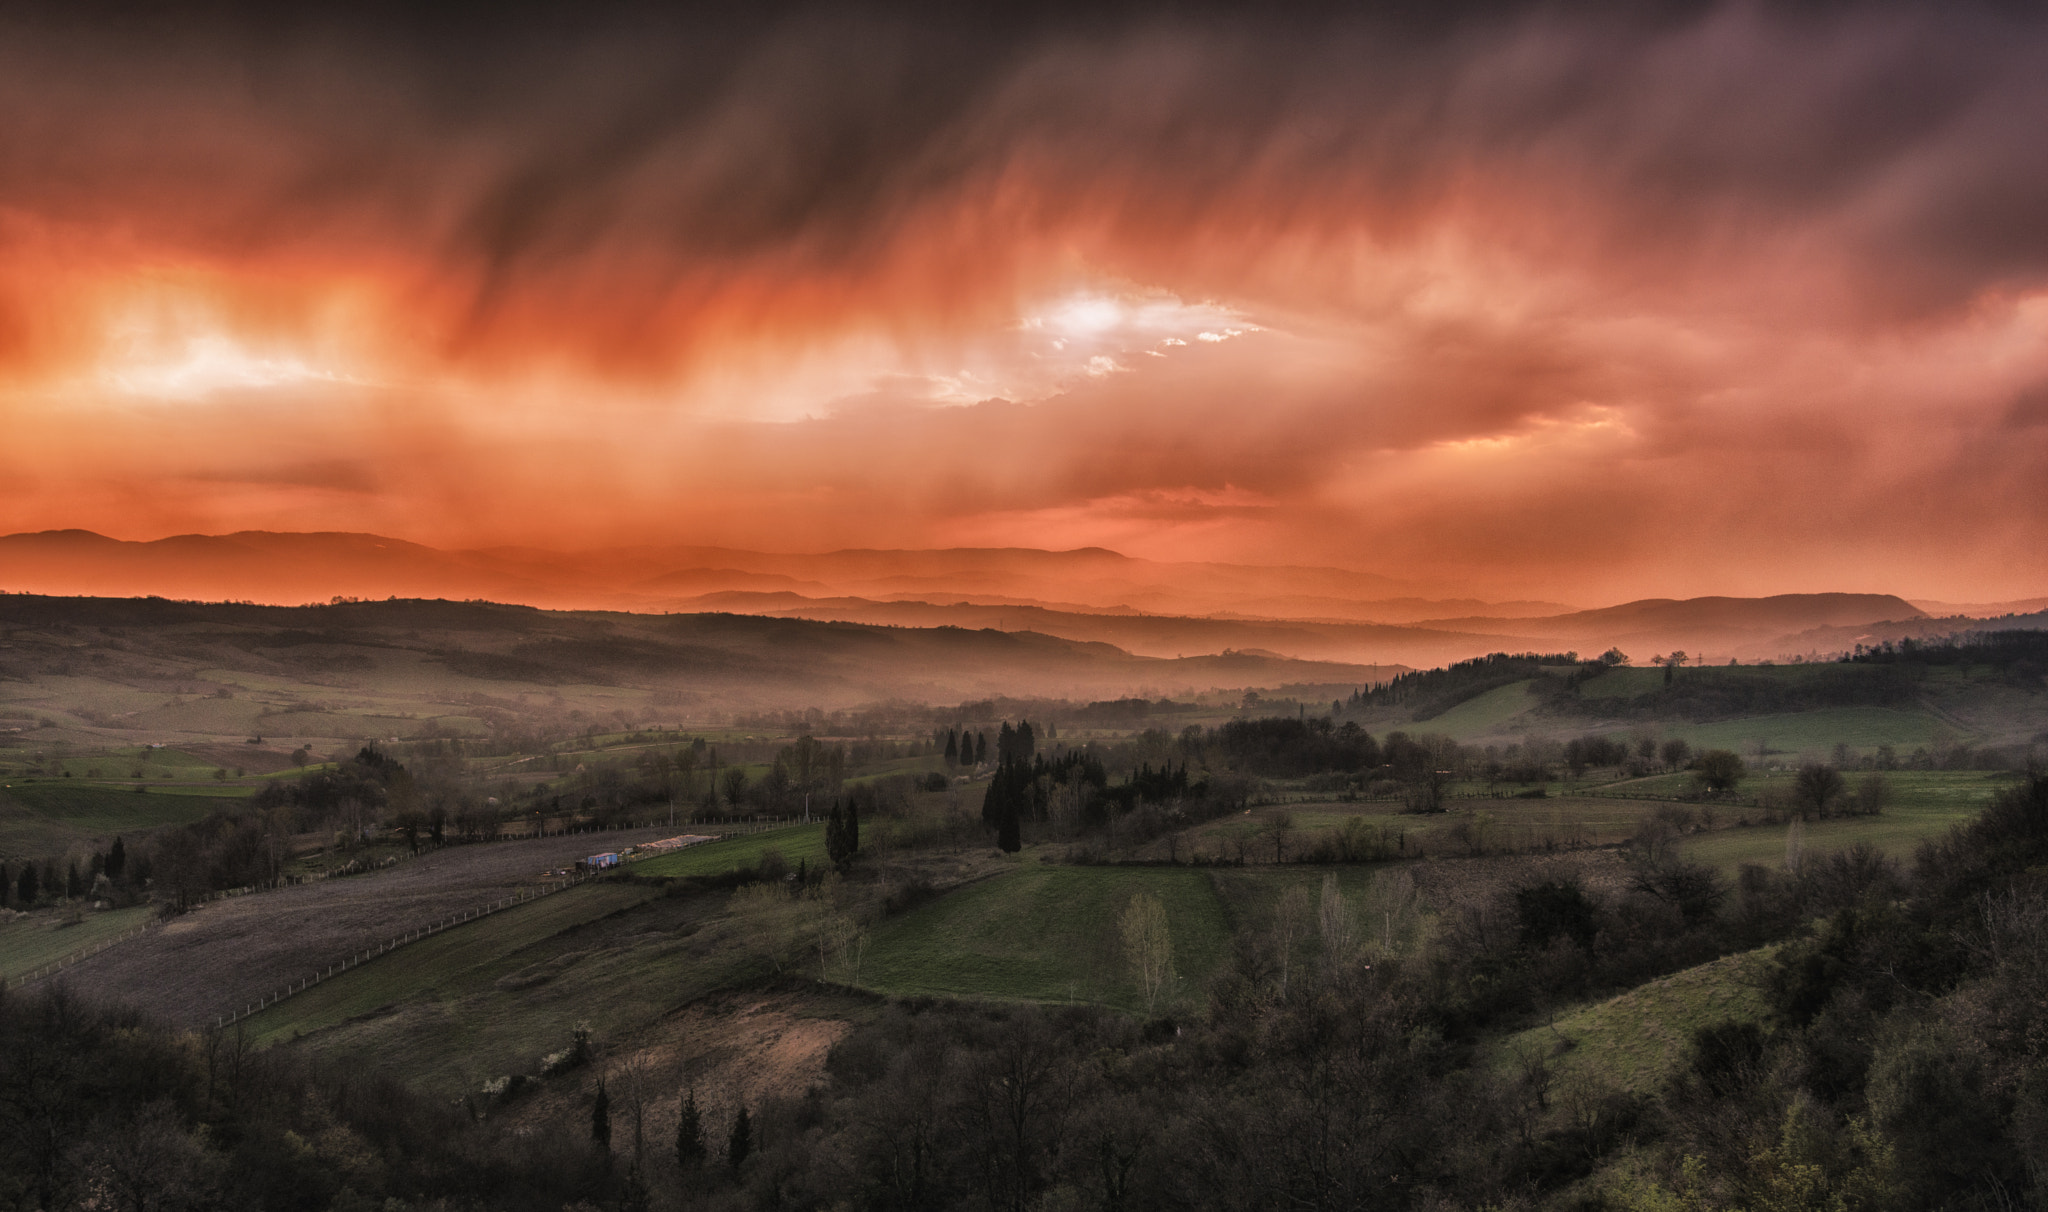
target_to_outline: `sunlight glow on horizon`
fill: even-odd
[[[969,30],[944,62],[908,27],[798,20],[733,52],[748,71],[684,98],[671,92],[687,56],[654,42],[627,56],[600,36],[525,60],[480,40],[462,105],[435,85],[433,47],[388,57],[313,33],[283,35],[264,57],[200,31],[150,51],[95,36],[0,43],[0,102],[12,143],[0,173],[1,532],[76,527],[116,533],[368,529],[428,543],[573,545],[663,537],[771,548],[1104,545],[1136,555],[1333,564],[1521,595],[1579,598],[1780,587],[1882,589],[1971,601],[2048,592],[2048,242],[2030,200],[2048,195],[2035,132],[2048,117],[2048,21],[1974,24],[1903,14],[1889,27],[1835,12],[1802,24],[1734,3],[1663,24],[1549,11],[1466,40],[1357,23],[1265,34],[1189,16],[1095,42],[1041,32],[1009,42]],[[1870,89],[1907,89],[1941,120],[1906,124],[1867,113]]]

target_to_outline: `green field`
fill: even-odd
[[[62,852],[74,846],[104,843],[117,834],[132,834],[154,828],[200,820],[215,811],[237,811],[245,805],[239,798],[194,793],[170,794],[155,788],[145,795],[128,789],[80,784],[42,782],[27,784],[17,782],[0,792],[0,856],[43,856]]]
[[[294,1042],[323,1056],[391,1068],[427,1088],[454,1094],[473,1090],[492,1075],[537,1071],[541,1056],[566,1046],[578,1024],[587,1024],[602,1041],[638,1028],[678,1005],[753,971],[760,964],[738,948],[709,951],[692,938],[698,917],[721,912],[723,899],[669,900],[647,886],[603,882],[583,885],[410,944],[255,1014],[246,1028],[259,1043]]]
[[[1017,868],[964,887],[878,926],[861,973],[861,983],[890,994],[984,997],[1013,1000],[1101,1002],[1127,1009],[1143,1009],[1142,998],[1123,961],[1115,922],[1133,894],[1141,889],[1160,898],[1168,913],[1181,994],[1199,1001],[1201,986],[1223,960],[1232,928],[1230,912],[1208,872],[1183,869],[1123,867],[1067,867],[1040,865],[1025,859]]]
[[[1841,818],[1803,822],[1803,861],[1808,862],[1859,843],[1868,843],[1909,867],[1919,843],[1945,835],[1951,828],[1976,816],[1976,811],[1920,812],[1893,810],[1876,817]],[[1789,824],[1729,828],[1693,837],[1683,846],[1686,856],[1731,874],[1747,863],[1779,868],[1786,864]]]
[[[596,885],[575,889],[411,945],[259,1014],[249,1022],[260,1038],[335,1059],[402,1072],[411,1084],[452,1096],[474,1091],[493,1076],[539,1072],[542,1056],[566,1048],[579,1026],[589,1029],[601,1047],[643,1029],[677,1007],[721,988],[767,975],[768,963],[747,948],[736,946],[723,920],[725,897],[670,899],[625,886]],[[445,946],[408,958],[407,952],[437,943]]]
[[[656,893],[642,886],[598,882],[573,888],[419,940],[314,987],[249,1019],[251,1032],[262,1042],[325,1028],[398,1002],[437,997],[476,983],[480,975],[521,950],[570,928],[644,902]]]
[[[1888,743],[1903,752],[1933,744],[1936,734],[1946,726],[1929,712],[1879,707],[1839,707],[1702,724],[1668,724],[1663,729],[1667,735],[1684,738],[1696,748],[1727,748],[1748,755],[1762,739],[1771,751],[1789,755],[1810,754],[1823,759],[1838,742],[1860,751],[1869,751]]]
[[[1414,726],[1415,731],[1444,735],[1462,741],[1495,732],[1511,721],[1533,710],[1542,701],[1529,693],[1532,681],[1524,680],[1489,691]]]
[[[1198,856],[1269,863],[1274,861],[1273,819],[1284,812],[1292,824],[1283,845],[1290,860],[1311,854],[1319,843],[1333,840],[1354,819],[1397,846],[1395,854],[1413,857],[1470,853],[1475,846],[1488,853],[1609,844],[1631,838],[1642,819],[1663,809],[1661,802],[1594,796],[1553,795],[1541,799],[1495,798],[1450,799],[1445,813],[1420,815],[1401,812],[1396,805],[1378,802],[1316,802],[1253,810],[1250,814],[1222,818],[1188,830],[1180,842],[1181,857]],[[1166,842],[1153,842],[1143,852],[1150,858],[1169,858]]]
[[[1697,1029],[1725,1021],[1761,1021],[1765,1007],[1760,985],[1761,974],[1775,948],[1732,955],[1646,983],[1616,997],[1560,1015],[1551,1022],[1503,1038],[1490,1047],[1492,1067],[1508,1074],[1539,1058],[1558,1084],[1587,1079],[1647,1095],[1689,1062],[1691,1037]]]
[[[713,876],[755,867],[768,850],[778,851],[793,870],[801,861],[815,867],[826,860],[823,825],[814,823],[739,836],[632,863],[629,869],[636,875],[656,877]]]
[[[0,981],[10,980],[56,960],[86,949],[147,922],[154,911],[152,906],[142,905],[129,908],[87,913],[77,924],[65,925],[57,912],[45,911],[0,925]]]
[[[1804,854],[1810,859],[1865,841],[1900,860],[1909,862],[1919,842],[1941,836],[1953,827],[1975,818],[1996,795],[2013,784],[2018,776],[2005,772],[1959,771],[1894,771],[1884,773],[1891,800],[1880,815],[1804,822]],[[1789,824],[1762,825],[1760,810],[1751,804],[1708,803],[1724,827],[1694,837],[1685,844],[1688,855],[1732,873],[1745,863],[1783,866]],[[1789,798],[1796,773],[1782,770],[1750,775],[1738,787],[1743,798]],[[1676,773],[1611,785],[1616,791],[1646,794],[1679,794],[1695,788],[1690,774]],[[1849,771],[1844,775],[1852,791],[1865,774]]]

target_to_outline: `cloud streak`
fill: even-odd
[[[1732,5],[1572,16],[1547,7],[1415,25],[1312,15],[913,20],[819,9],[711,24],[637,15],[471,29],[348,19],[109,28],[21,19],[0,43],[0,256],[0,402],[11,428],[4,527],[84,525],[142,538],[165,529],[375,528],[430,542],[585,542],[648,534],[773,547],[1103,543],[1149,555],[1334,562],[1480,592],[1571,597],[1839,588],[1994,598],[2041,590],[2031,555],[2048,536],[2048,436],[2037,404],[2048,384],[2047,26],[2003,10],[1899,6],[1878,12]]]

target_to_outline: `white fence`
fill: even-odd
[[[5,988],[9,990],[19,989],[97,955],[118,944],[160,927],[160,922],[150,921],[71,953],[5,983]]]
[[[237,1011],[217,1016],[215,1029],[226,1028],[288,998],[407,944],[510,907],[559,892],[598,877],[586,875],[520,892],[473,910],[466,910],[356,953],[325,970],[286,984]],[[699,846],[731,837],[763,832],[803,823],[795,819],[736,821],[707,826],[718,833]],[[670,855],[676,850],[661,852]]]
[[[553,894],[587,881],[587,877],[527,889],[477,908],[464,910],[351,955],[326,969],[289,983],[247,1005],[241,1010],[217,1016],[216,1029],[229,1026],[294,995],[405,945],[508,908]]]

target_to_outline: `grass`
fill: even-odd
[[[11,980],[44,965],[112,938],[148,921],[153,911],[152,906],[141,905],[127,908],[88,913],[76,924],[66,924],[56,911],[37,913],[0,926],[0,981]]]
[[[1524,680],[1494,689],[1458,705],[1431,719],[1414,724],[1410,730],[1449,736],[1462,741],[1493,732],[1536,707],[1540,700],[1529,693],[1531,681]]]
[[[1863,706],[1815,709],[1811,711],[1750,717],[1738,720],[1692,725],[1665,724],[1663,732],[1687,740],[1696,748],[1723,748],[1749,754],[1759,739],[1766,741],[1770,750],[1791,754],[1811,753],[1824,756],[1837,742],[1865,752],[1887,743],[1904,751],[1933,744],[1936,733],[1946,727],[1940,719],[1925,711]]]
[[[814,823],[739,836],[636,862],[630,868],[635,875],[658,877],[713,876],[755,867],[768,850],[777,850],[792,869],[801,861],[814,866],[826,861],[823,825]]]
[[[1880,815],[1804,822],[1804,854],[1811,859],[1864,841],[1896,858],[1909,861],[1919,842],[1937,837],[1977,816],[1997,794],[2014,783],[2018,776],[2005,772],[1959,771],[1894,771],[1884,773],[1891,801]],[[1696,836],[1685,847],[1692,857],[1732,873],[1747,862],[1779,867],[1785,862],[1789,824],[1753,824],[1727,828]],[[1791,770],[1759,773],[1745,778],[1738,790],[1746,797],[1788,796],[1796,776]],[[1618,784],[1618,790],[1671,795],[1692,789],[1691,775],[1671,774]],[[1759,819],[1759,809],[1745,805],[1710,805],[1723,822]],[[1850,771],[1844,775],[1852,790],[1865,775]]]
[[[602,882],[585,885],[506,910],[420,940],[320,984],[250,1018],[248,1030],[260,1044],[323,1029],[400,1002],[439,999],[469,991],[523,965],[512,961],[522,950],[572,928],[644,902],[658,893],[642,885]]]
[[[1169,921],[1182,996],[1195,996],[1224,958],[1232,928],[1231,914],[1209,873],[1189,869],[1049,866],[1025,860],[1011,870],[960,889],[878,926],[861,972],[861,983],[890,994],[986,997],[1005,1000],[1098,1002],[1129,1010],[1144,1010],[1143,999],[1123,960],[1116,922],[1135,892],[1148,892],[1163,901]]]
[[[1490,1061],[1496,1070],[1513,1073],[1528,1060],[1541,1058],[1558,1084],[1590,1079],[1644,1095],[1653,1092],[1690,1061],[1690,1040],[1697,1029],[1725,1021],[1760,1022],[1766,1010],[1760,981],[1774,947],[1729,956],[1646,983],[1620,995],[1560,1016],[1552,1022],[1505,1037],[1492,1045]]]
[[[1803,859],[1808,862],[1859,843],[1867,843],[1901,862],[1909,863],[1919,843],[1939,837],[1978,814],[1979,808],[1954,807],[1947,809],[1916,810],[1897,807],[1875,817],[1841,818],[1803,822]],[[1698,836],[1685,844],[1687,856],[1732,874],[1747,863],[1775,867],[1786,864],[1789,823],[1725,829]]]
[[[248,1026],[260,1042],[286,1044],[336,1062],[388,1068],[419,1088],[452,1097],[473,1092],[494,1076],[538,1073],[543,1056],[568,1047],[577,1029],[588,1029],[599,1047],[637,1032],[677,1007],[732,983],[765,975],[766,963],[716,928],[703,928],[723,915],[724,897],[667,898],[643,886],[598,884],[574,889],[410,945],[254,1016]]]
[[[1265,927],[1287,888],[1301,888],[1315,906],[1326,878],[1332,877],[1357,913],[1374,881],[1389,869],[1362,865],[1205,869],[1128,866],[1058,866],[1033,863],[1028,851],[1013,869],[958,889],[876,927],[859,982],[877,991],[902,996],[940,996],[1040,1002],[1087,1001],[1138,1013],[1146,1008],[1123,951],[1117,921],[1133,896],[1142,892],[1158,897],[1167,911],[1178,982],[1160,1011],[1200,1004],[1204,987],[1226,962],[1232,936],[1242,926]],[[1318,946],[1312,929],[1302,938],[1300,959],[1306,959]]]
[[[214,811],[235,811],[243,805],[240,799],[199,793],[167,794],[156,788],[143,795],[124,788],[47,782],[16,783],[0,792],[0,854],[15,856],[42,856],[109,838],[202,819]]]
[[[1658,802],[1587,796],[1555,795],[1540,799],[1451,799],[1446,814],[1409,815],[1386,803],[1322,802],[1255,810],[1251,814],[1222,818],[1186,831],[1180,853],[1237,859],[1241,843],[1247,862],[1273,862],[1272,819],[1283,810],[1292,822],[1285,846],[1288,856],[1301,856],[1357,818],[1398,845],[1398,855],[1467,854],[1475,842],[1490,852],[1616,843],[1633,835],[1640,821],[1660,808]],[[1154,842],[1144,852],[1149,857],[1169,857],[1164,843]]]

